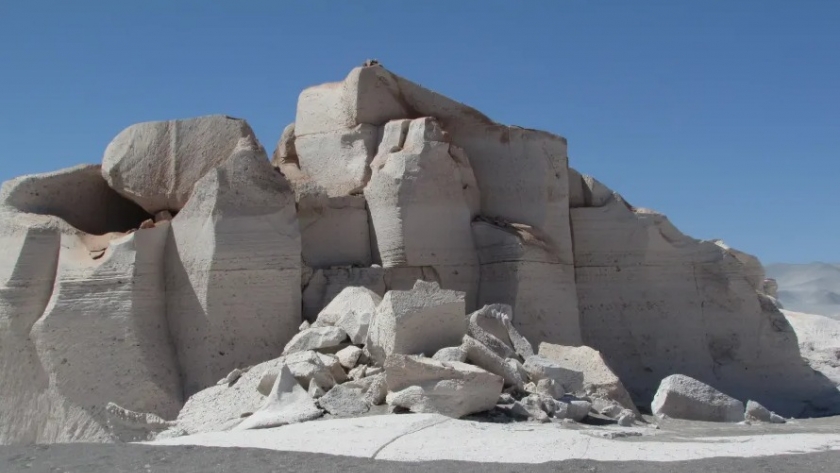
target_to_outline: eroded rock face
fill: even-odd
[[[234,368],[279,356],[284,346],[297,331],[300,321],[300,296],[301,246],[292,192],[287,183],[269,164],[263,150],[251,140],[245,139],[223,164],[208,172],[198,183],[190,201],[172,221],[172,235],[167,246],[166,261],[167,311],[170,329],[176,345],[187,396],[210,385]]]
[[[243,120],[221,115],[213,115],[189,119],[141,123],[130,126],[117,135],[108,146],[103,157],[102,174],[112,189],[139,205],[149,213],[154,214],[163,210],[181,210],[186,204],[193,190],[193,186],[208,172],[221,164],[231,156],[240,139],[247,138],[254,139],[254,134],[249,125]]]
[[[166,327],[165,301],[163,282],[163,253],[169,229],[167,223],[157,227],[140,231],[110,240],[102,254],[95,258],[83,239],[69,235],[63,236],[53,293],[44,313],[33,326],[30,335],[44,370],[50,374],[50,388],[64,399],[65,412],[63,418],[53,417],[50,421],[69,429],[105,429],[105,408],[110,401],[130,410],[155,414],[165,419],[175,418],[182,405],[181,385],[173,345]]]

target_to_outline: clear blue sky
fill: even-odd
[[[0,179],[100,160],[108,141],[123,128],[135,122],[220,113],[247,118],[270,153],[283,127],[293,120],[297,95],[306,86],[340,79],[367,58],[377,58],[390,70],[477,108],[499,121],[547,130],[568,137],[571,165],[616,189],[635,205],[662,210],[684,231],[698,238],[718,237],[769,262],[840,261],[840,0],[562,1],[395,1],[146,0],[94,1],[0,0]]]

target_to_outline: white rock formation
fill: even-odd
[[[65,413],[62,420],[55,412],[51,421],[83,430],[99,428],[106,423],[105,408],[110,401],[128,410],[155,414],[165,419],[175,419],[182,405],[180,380],[173,347],[166,326],[162,257],[169,229],[168,222],[113,239],[106,244],[104,253],[96,253],[96,239],[64,234],[52,296],[41,318],[33,325],[30,334],[44,370],[50,374],[50,388],[64,398]]]
[[[172,221],[172,235],[166,253],[167,314],[171,331],[176,344],[187,395],[209,386],[236,366],[254,364],[278,356],[300,325],[300,240],[292,192],[283,178],[271,168],[262,149],[255,143],[244,140],[224,163],[208,172],[197,184],[191,199]]]
[[[548,359],[563,367],[583,374],[583,394],[614,401],[624,407],[635,411],[636,408],[629,394],[622,383],[603,358],[600,352],[586,346],[576,347],[569,347],[545,343],[541,343],[538,350],[541,357]],[[572,389],[578,389],[578,386],[566,386]]]
[[[714,385],[738,398],[754,399],[785,416],[836,409],[838,396],[830,382],[801,363],[795,335],[784,317],[768,298],[756,290],[756,270],[752,260],[712,242],[699,241],[683,235],[661,214],[630,206],[616,193],[602,205],[572,208],[571,215],[574,239],[575,269],[584,344],[599,349],[639,405],[650,401],[660,379],[673,373],[681,373]],[[777,379],[789,379],[789,383],[778,383]]]
[[[744,420],[754,422],[781,423],[786,423],[785,419],[769,410],[757,402],[751,400],[747,402],[745,411]]]
[[[319,314],[317,320],[320,324],[337,326],[349,334],[352,342],[356,344],[361,344],[365,342],[370,322],[378,306],[383,298],[373,291],[364,287],[347,287],[334,298]]]
[[[180,210],[186,205],[196,183],[207,173],[227,160],[236,147],[240,139],[255,139],[250,126],[243,120],[220,115],[212,115],[190,119],[139,123],[125,129],[113,139],[106,149],[103,158],[102,174],[113,189],[153,214],[163,210]]]
[[[368,332],[367,347],[374,360],[382,364],[390,354],[426,354],[431,356],[439,349],[459,344],[466,331],[466,319],[463,293],[457,291],[443,290],[435,283],[418,281],[410,291],[389,291],[378,306]]]
[[[265,400],[263,405],[234,428],[236,430],[243,430],[276,427],[311,420],[322,416],[323,412],[316,406],[314,401],[309,395],[298,383],[287,366],[281,365],[270,393]]]
[[[663,379],[651,405],[652,412],[658,416],[665,416],[680,419],[695,420],[715,422],[738,422],[743,420],[745,409],[743,403],[697,380],[687,376],[678,374],[669,376]]]
[[[438,359],[399,358],[418,383],[390,389],[391,408],[463,414],[493,407],[504,382],[533,395],[503,404],[536,419],[584,418],[588,402],[560,394],[569,390],[624,424],[635,421],[635,404],[649,404],[662,378],[678,372],[788,416],[840,413],[835,329],[817,318],[780,313],[775,296],[785,297],[785,282],[777,293],[757,259],[717,241],[698,241],[680,233],[663,215],[631,206],[602,182],[569,169],[565,139],[545,132],[497,124],[476,110],[416,85],[374,64],[352,70],[342,82],[311,87],[300,94],[295,123],[283,130],[271,165],[245,121],[219,116],[132,125],[108,145],[102,163],[9,180],[0,190],[0,423],[0,443],[128,440],[188,433],[231,428],[246,418],[256,426],[287,422],[286,401],[311,403],[314,396],[346,414],[383,401],[388,388],[381,364],[401,354],[424,354]],[[558,372],[582,372],[583,381],[546,377],[548,365]],[[285,363],[298,384],[278,379],[280,362]],[[282,362],[276,359],[301,327]],[[264,405],[268,421],[251,414]],[[541,344],[538,364],[531,343]],[[184,399],[177,424],[170,421]]]
[[[502,378],[469,364],[457,362],[441,362],[422,357],[401,355],[390,355],[385,364],[385,374],[389,393],[386,400],[389,406],[403,408],[418,413],[438,413],[455,418],[492,409],[501,393],[503,382]]]
[[[783,310],[781,311],[795,331],[802,356],[810,367],[824,376],[840,388],[840,321],[832,318]]]
[[[538,383],[543,380],[551,380],[562,386],[568,392],[578,392],[582,389],[584,381],[584,375],[582,372],[567,368],[547,358],[538,355],[534,355],[525,360],[524,367],[532,382]]]
[[[302,351],[313,350],[336,347],[346,340],[348,336],[346,332],[338,327],[326,326],[320,326],[306,329],[294,335],[282,352],[285,354],[289,354]]]

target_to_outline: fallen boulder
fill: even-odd
[[[442,290],[438,284],[418,280],[411,290],[394,290],[387,293],[377,308],[369,330],[366,346],[374,360],[382,364],[390,354],[427,354],[431,356],[439,349],[459,344],[466,331],[466,322],[464,300],[464,293],[458,291]]]
[[[467,355],[467,360],[471,363],[483,369],[495,374],[503,377],[506,386],[515,386],[521,389],[527,379],[523,377],[517,365],[518,361],[510,358],[506,359],[502,358],[484,345],[468,335],[465,335],[462,343],[461,348]]]
[[[582,373],[583,377],[583,394],[600,397],[612,400],[637,413],[636,406],[622,383],[606,362],[600,352],[587,346],[572,347],[545,343],[540,343],[538,351],[540,356],[553,362],[564,368]],[[577,385],[571,388],[578,389]]]
[[[404,408],[416,413],[439,413],[456,419],[469,414],[490,410],[495,406],[503,387],[503,378],[469,364],[457,362],[442,362],[420,357],[395,354],[388,357],[385,363],[385,377],[389,392],[386,399],[389,406]]]
[[[756,401],[749,400],[746,405],[744,420],[756,422],[779,423],[786,423],[785,419],[775,413],[770,411]]]
[[[322,416],[323,412],[316,406],[314,401],[300,385],[290,371],[284,364],[280,369],[272,388],[263,405],[255,412],[234,428],[234,430],[244,430],[274,427],[311,420]]]
[[[663,379],[655,395],[651,408],[652,412],[658,416],[665,416],[680,419],[716,422],[741,422],[744,418],[744,407],[743,403],[697,380],[684,375],[676,374]]]
[[[325,326],[307,328],[297,334],[288,342],[283,351],[284,355],[302,351],[313,350],[319,350],[338,346],[347,339],[347,333],[337,327]]]
[[[228,159],[242,138],[254,138],[253,132],[246,121],[222,115],[212,115],[188,119],[141,123],[130,126],[118,134],[107,147],[103,157],[102,174],[110,186],[119,193],[142,207],[151,215],[163,210],[180,210],[186,205],[196,183],[207,173]]]
[[[534,355],[525,359],[524,367],[530,378],[533,382],[550,379],[561,385],[565,391],[572,392],[579,392],[583,386],[583,374],[578,371],[566,368],[555,362],[547,358],[538,355]]]

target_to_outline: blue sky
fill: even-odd
[[[501,122],[547,130],[568,137],[571,165],[621,192],[634,205],[662,210],[680,229],[698,238],[720,238],[769,262],[840,261],[840,163],[840,2],[831,0],[561,1],[388,1],[152,0],[92,1],[1,0],[0,5],[0,180],[99,160],[111,137],[132,123],[218,113],[246,118],[270,152],[284,126],[293,120],[297,95],[308,85],[340,79],[367,58],[377,58],[392,71],[477,108]]]

